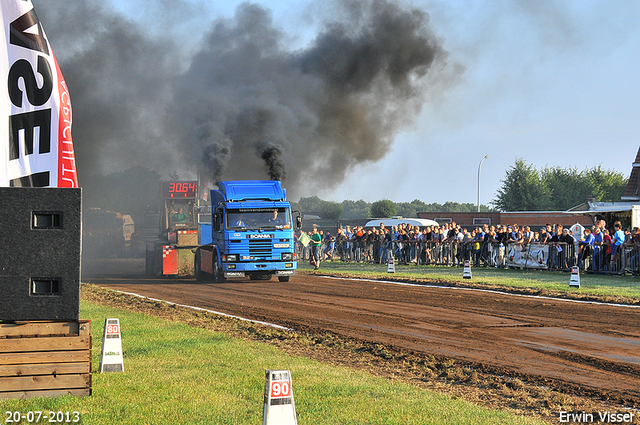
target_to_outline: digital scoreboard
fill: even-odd
[[[181,199],[198,198],[198,186],[197,181],[165,181],[161,183],[161,194],[162,198],[175,199]]]

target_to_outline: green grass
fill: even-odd
[[[405,280],[433,284],[453,284],[458,285],[520,291],[573,298],[600,298],[604,301],[613,301],[629,303],[640,303],[640,278],[628,275],[616,276],[585,274],[580,275],[580,288],[569,287],[570,274],[565,272],[538,270],[500,269],[480,267],[472,267],[472,279],[464,279],[462,267],[395,265],[395,274],[387,273],[387,265],[356,263],[339,262],[322,262],[319,270],[315,271],[305,262],[299,262],[299,269],[308,273],[323,274],[330,274],[338,276],[359,276],[367,278]]]
[[[47,411],[80,412],[83,424],[259,424],[262,420],[265,369],[290,369],[293,377],[293,388],[299,424],[537,424],[543,422],[481,407],[407,384],[373,376],[361,371],[329,366],[314,360],[285,354],[276,348],[268,345],[231,338],[223,334],[162,319],[82,301],[80,317],[92,320],[93,353],[93,371],[98,370],[104,321],[106,317],[118,317],[121,323],[125,368],[125,373],[93,374],[93,395],[85,397],[63,397],[0,401],[0,412],[5,420],[7,411]]]

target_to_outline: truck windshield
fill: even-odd
[[[191,212],[191,205],[187,202],[172,202],[168,209],[169,228],[173,228],[186,227],[193,225],[193,218]]]
[[[229,230],[234,230],[287,229],[291,229],[291,217],[290,208],[283,208],[259,209],[248,209],[228,210],[226,217],[226,228]]]

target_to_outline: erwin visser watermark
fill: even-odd
[[[634,423],[635,418],[638,418],[638,413],[630,412],[625,412],[625,413],[605,411],[599,412],[575,412],[559,411],[559,417],[560,423],[572,423],[576,424],[585,423],[587,424],[592,423],[600,423],[617,424]]]

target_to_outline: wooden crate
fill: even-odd
[[[0,323],[0,399],[40,397],[41,396],[58,396],[67,394],[80,395],[91,395],[91,322],[86,320],[60,322],[48,321],[36,322]]]

